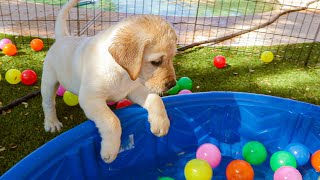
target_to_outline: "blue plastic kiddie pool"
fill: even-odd
[[[223,156],[221,164],[213,170],[213,179],[226,179],[225,172],[227,164],[233,159],[243,159],[241,151],[244,144],[252,140],[259,141],[264,144],[268,152],[268,158],[262,165],[254,166],[255,179],[272,179],[273,173],[269,164],[269,160],[272,153],[283,149],[291,142],[301,142],[309,148],[311,154],[320,148],[320,107],[314,105],[276,97],[246,93],[224,92],[210,92],[206,93],[198,93],[165,97],[164,100],[171,123],[169,134],[162,138],[155,137],[149,130],[150,126],[147,120],[147,111],[136,105],[115,111],[121,121],[123,129],[121,150],[117,159],[111,164],[104,163],[100,157],[100,143],[101,139],[93,122],[88,121],[58,136],[23,159],[2,176],[1,179],[101,179],[130,180],[134,179],[141,180],[155,180],[159,177],[170,177],[177,180],[184,179],[184,167],[187,162],[195,157],[196,150],[202,143],[212,143],[218,146]],[[313,169],[310,162],[306,165],[298,168],[305,180],[316,180],[320,174]]]

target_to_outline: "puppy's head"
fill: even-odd
[[[176,77],[172,60],[176,53],[176,35],[171,25],[159,17],[151,15],[145,15],[141,16],[137,16],[131,17],[120,23],[119,28],[116,33],[108,50],[119,65],[127,71],[131,79],[134,80],[139,79],[147,88],[153,92],[160,93],[165,92],[176,84]]]

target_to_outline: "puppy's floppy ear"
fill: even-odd
[[[118,31],[111,45],[108,50],[119,65],[127,71],[129,75],[132,80],[136,80],[139,74],[141,69],[144,51],[145,48],[147,43],[147,40],[138,36],[139,33],[138,33],[133,30],[128,28],[129,29],[122,29]]]

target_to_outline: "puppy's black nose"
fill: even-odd
[[[167,89],[170,89],[176,85],[176,81],[174,80],[167,82],[165,85]]]

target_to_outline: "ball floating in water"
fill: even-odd
[[[275,172],[273,178],[274,176],[273,180],[302,180],[302,176],[300,172],[296,169],[290,166],[283,166],[281,167]]]
[[[291,143],[284,149],[287,151],[291,153],[295,158],[298,166],[302,166],[308,163],[308,162],[310,158],[310,154],[307,147],[304,145],[300,143]]]
[[[132,102],[130,100],[126,99],[119,101],[116,106],[117,109],[132,105]]]
[[[226,58],[224,56],[220,55],[219,55],[215,57],[214,58],[213,63],[215,67],[220,68],[218,69],[223,68],[226,66]]]
[[[274,54],[270,51],[264,51],[261,55],[261,60],[266,63],[267,63],[271,62],[274,58]]]
[[[209,163],[209,165],[213,168],[217,167],[220,164],[221,160],[221,153],[218,147],[214,145],[209,143],[204,143],[206,144],[203,144],[197,149],[196,154],[196,158],[204,160]]]
[[[173,178],[169,177],[159,177],[158,180],[175,180]]]
[[[320,150],[319,150],[314,153],[313,154],[311,158],[311,164],[314,169],[318,172],[320,172]]]
[[[8,83],[13,84],[18,84],[21,80],[21,72],[19,70],[15,69],[11,69],[7,71],[5,75],[5,78]]]
[[[12,45],[12,41],[9,39],[5,38],[1,40],[0,41],[0,49],[4,49],[3,48],[6,44],[11,43]]]
[[[184,169],[184,173],[186,180],[211,180],[213,173],[213,172],[211,167],[206,161],[198,159],[191,159],[186,165]]]
[[[242,151],[242,155],[244,159],[248,162],[253,165],[257,165],[261,164],[266,160],[267,156],[267,152],[265,146],[261,143],[257,141],[251,141],[247,143],[246,143],[243,148]]]
[[[181,91],[182,90],[184,89],[191,90],[193,85],[192,80],[188,77],[181,77],[178,81],[178,83]]]
[[[34,84],[37,80],[37,74],[32,70],[24,70],[21,74],[21,82],[26,85],[30,85]]]
[[[251,165],[247,162],[243,160],[232,160],[228,165],[226,171],[226,176],[228,180],[253,180],[254,178],[254,171]]]
[[[293,155],[290,153],[286,151],[278,151],[273,154],[270,159],[270,165],[273,171],[275,171],[281,167],[284,166],[290,166],[296,168],[297,166],[296,161]]]
[[[56,94],[59,96],[63,96],[66,91],[66,89],[60,84],[57,90]]]
[[[79,103],[78,98],[78,96],[68,91],[66,91],[63,96],[63,99],[65,103],[69,106],[74,106],[78,104]]]
[[[39,51],[43,49],[44,45],[43,41],[41,39],[35,38],[37,39],[33,39],[30,43],[31,48],[35,51]]]
[[[182,90],[177,94],[190,94],[193,93],[189,90]]]
[[[180,87],[178,83],[175,83],[177,84],[166,92],[170,95],[174,95],[176,94],[180,91]]]
[[[9,44],[5,44],[3,48],[3,53],[8,56],[12,56],[16,55],[17,51],[17,49],[15,45],[11,43],[7,43]]]

